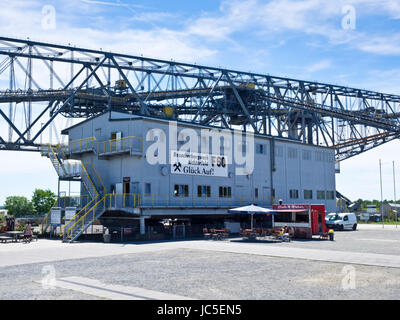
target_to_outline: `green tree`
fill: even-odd
[[[26,197],[20,196],[11,196],[6,198],[5,205],[5,209],[8,210],[8,213],[16,217],[26,216],[31,215],[34,213],[34,209],[32,204]]]
[[[39,215],[39,214],[43,214],[49,212],[51,208],[54,204],[57,198],[55,194],[50,190],[48,190],[36,189],[33,194],[32,198],[32,202],[35,213]]]

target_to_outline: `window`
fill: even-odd
[[[326,199],[329,200],[334,200],[335,198],[335,192],[333,191],[327,191],[326,194]]]
[[[348,221],[348,216],[345,216],[343,220],[346,221]]]
[[[187,185],[175,185],[174,188],[174,196],[181,197],[188,197],[189,195],[189,186]]]
[[[309,216],[308,212],[297,212],[295,216],[295,222],[298,223],[308,223],[309,221]]]
[[[288,148],[288,157],[291,159],[297,159],[297,149],[292,148]]]
[[[151,184],[149,183],[145,183],[145,194],[151,194]]]
[[[302,159],[305,160],[311,160],[312,156],[312,155],[311,151],[307,150],[303,150],[302,155]]]
[[[292,222],[292,213],[290,212],[278,212],[274,217],[274,221],[277,222]]]
[[[289,191],[290,195],[290,198],[293,199],[298,199],[299,197],[299,195],[298,190],[294,189],[293,189]]]
[[[111,140],[118,140],[122,139],[122,132],[112,132],[110,138],[111,136]]]
[[[320,200],[325,200],[325,191],[317,191],[317,199]]]
[[[256,153],[259,154],[263,154],[267,153],[265,151],[265,145],[263,144],[257,144],[256,147]]]
[[[211,197],[211,186],[203,186],[199,185],[197,189],[198,197]]]
[[[221,186],[219,188],[219,197],[222,198],[230,198],[231,196],[231,187]]]
[[[323,161],[323,153],[320,151],[316,151],[315,154],[315,160],[321,162]]]
[[[283,157],[283,147],[281,146],[276,146],[275,149],[275,153],[277,157]]]
[[[313,194],[312,190],[304,190],[304,199],[313,199]]]
[[[258,188],[255,188],[255,198],[258,198],[259,194],[258,192]]]

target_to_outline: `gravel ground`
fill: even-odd
[[[50,265],[55,268],[57,278],[72,276],[86,277],[108,283],[137,287],[179,295],[197,299],[253,299],[269,300],[275,299],[400,299],[400,269],[353,265],[349,267],[355,270],[355,289],[345,290],[342,286],[343,277],[343,264],[239,254],[183,249],[170,250],[130,254],[97,258],[83,259],[49,263],[31,264],[0,268],[0,299],[72,299],[81,300],[98,298],[73,291],[61,289],[43,289],[41,285],[35,282],[42,279],[42,267]]]

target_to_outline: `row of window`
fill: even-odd
[[[189,197],[189,185],[180,185],[176,184],[175,186],[174,184],[174,196],[179,197]],[[211,186],[207,185],[198,185],[197,188],[197,196],[200,197],[211,197]],[[222,198],[231,198],[232,196],[232,190],[230,186],[219,186],[219,197]]]
[[[189,185],[184,185],[174,184],[174,196],[181,197],[189,197]],[[335,191],[330,191],[316,190],[316,200],[335,200]],[[211,186],[207,185],[197,185],[197,197],[211,197]],[[220,198],[232,198],[232,190],[230,186],[218,186],[219,194],[218,192]],[[299,199],[299,190],[295,189],[289,189],[289,199]],[[303,190],[303,196],[305,200],[313,200],[313,190]],[[151,194],[151,183],[145,183],[145,194]],[[254,197],[257,198],[259,197],[259,189],[255,187],[254,192]],[[273,188],[272,192],[272,196],[275,196],[275,191]]]
[[[306,160],[311,161],[313,157],[312,156],[313,151],[309,150],[299,150],[295,148],[289,147],[287,149],[287,155],[289,159],[297,159],[299,156],[298,152],[302,152],[301,153],[302,160]],[[331,153],[326,152],[322,151],[314,151],[314,156],[314,160],[320,162],[334,162],[334,155]],[[275,153],[277,157],[283,157],[284,155],[284,147],[282,146],[276,146],[275,149]]]
[[[333,191],[327,191],[317,190],[316,195],[316,199],[319,200],[334,200],[335,198],[335,192]],[[299,199],[299,190],[295,189],[291,189],[290,191],[289,189],[289,195],[290,199]],[[313,190],[303,190],[303,195],[305,200],[309,200],[313,199]]]

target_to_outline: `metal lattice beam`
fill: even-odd
[[[336,160],[343,160],[398,138],[400,134],[400,96],[342,86],[190,64],[39,42],[0,37],[0,150],[38,150],[42,138],[46,131],[59,117],[84,119],[110,110],[115,110],[170,119],[178,119],[213,126],[248,130],[261,134],[292,138],[304,143],[336,148]],[[55,82],[62,87],[55,88]],[[173,112],[166,112],[166,107]]]

